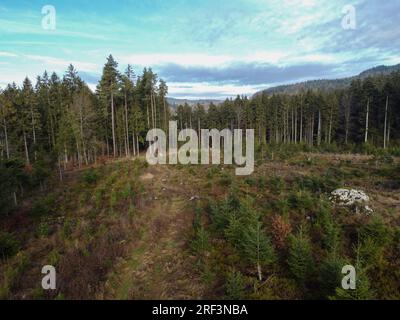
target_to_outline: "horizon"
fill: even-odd
[[[42,13],[43,3],[37,0],[28,2],[4,0],[0,6],[0,88],[15,81],[19,86],[26,76],[33,81],[46,70],[62,76],[70,63],[74,65],[81,77],[93,91],[99,79],[107,56],[111,53],[119,64],[119,68],[122,72],[128,64],[132,65],[137,75],[147,66],[167,82],[170,98],[194,100],[207,99],[223,100],[240,95],[251,96],[258,91],[277,86],[319,79],[338,79],[357,75],[363,71],[381,65],[391,66],[400,63],[400,30],[394,26],[400,18],[400,3],[360,0],[351,3],[355,10],[355,28],[344,29],[341,21],[349,13],[343,8],[350,3],[341,0],[336,2],[309,0],[264,1],[246,0],[235,0],[229,3],[218,1],[179,1],[143,3],[127,0],[111,7],[104,1],[98,1],[94,9],[89,1],[71,1],[66,4],[56,0],[50,3],[56,10],[55,30],[47,30],[42,27],[42,19],[47,15]]]

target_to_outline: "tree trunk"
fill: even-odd
[[[140,149],[139,140],[139,136],[136,136],[136,141],[137,147],[136,151],[137,149],[137,154],[139,157],[140,153]]]
[[[85,162],[87,166],[88,164],[88,158],[86,150],[84,135],[83,126],[83,116],[82,105],[80,105],[80,130],[82,145],[84,156]]]
[[[125,92],[125,120],[126,138],[126,143],[125,148],[126,156],[129,157],[130,155],[129,137],[129,133],[128,116],[128,111],[127,100],[127,96]]]
[[[300,122],[300,143],[304,142],[303,141],[303,106],[301,106]]]
[[[257,236],[257,269],[259,280],[260,281],[262,281],[262,272],[260,264],[260,235],[261,229],[260,231],[260,226],[258,223]]]
[[[385,112],[384,129],[384,149],[388,148],[387,147],[387,122],[388,108],[389,98],[387,95],[386,104]]]
[[[66,144],[64,144],[64,169],[66,169],[66,166],[68,162],[68,156]]]
[[[153,92],[153,100],[154,116],[154,128],[157,128],[157,104],[155,95]]]
[[[31,118],[32,128],[33,138],[34,150],[35,148],[34,152],[34,157],[36,161],[37,158],[37,153],[35,147],[36,145],[36,134],[35,125],[33,109],[31,106]]]
[[[115,127],[114,110],[114,97],[112,91],[111,94],[111,110],[112,128],[113,145],[113,149],[114,159],[117,155],[116,143],[115,132]]]
[[[321,110],[318,110],[318,131],[317,142],[319,147],[321,144],[321,137],[322,123],[321,114]]]
[[[55,143],[55,134],[54,129],[53,118],[51,114],[50,115],[50,119],[51,135],[51,139],[53,147],[54,150],[56,144]]]
[[[3,118],[4,126],[5,142],[6,150],[6,154],[8,160],[10,157],[9,147],[8,140],[8,136],[6,120],[4,119]]]
[[[328,144],[331,144],[332,134],[333,118],[333,105],[331,108],[330,119],[329,123],[328,140]]]
[[[298,108],[296,105],[295,111],[294,128],[294,140],[295,144],[297,144],[298,138]]]
[[[58,156],[58,163],[59,175],[60,181],[63,181],[63,178],[61,166],[60,156]]]
[[[132,133],[132,149],[133,155],[135,158],[136,154],[135,140],[135,136],[133,131]]]
[[[26,162],[28,166],[30,163],[29,154],[28,149],[26,135],[24,130],[23,132],[24,144],[25,150]]]
[[[152,127],[153,129],[155,128],[154,115],[153,102],[152,91],[150,97],[151,109],[152,123]]]
[[[368,98],[367,107],[366,119],[365,132],[365,141],[363,142],[368,143],[368,139],[369,125],[369,106],[370,102]]]
[[[165,130],[166,133],[168,129],[167,113],[166,104],[166,102],[165,97],[163,97],[164,114]]]
[[[149,111],[148,100],[150,99],[146,98],[146,106],[147,120],[148,128],[150,128],[150,116]]]

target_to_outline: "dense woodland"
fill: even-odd
[[[124,73],[118,72],[118,64],[110,54],[104,67],[102,76],[94,94],[80,76],[71,64],[62,79],[55,73],[49,75],[46,71],[42,76],[38,76],[34,85],[27,77],[20,88],[14,83],[7,86],[0,94],[0,114],[2,130],[0,134],[1,174],[2,210],[7,211],[9,201],[8,196],[11,192],[14,204],[18,204],[18,198],[23,195],[25,189],[41,185],[53,172],[58,172],[61,181],[63,177],[63,172],[68,169],[81,167],[95,162],[102,157],[125,157],[137,155],[142,147],[148,128],[164,128],[167,124],[170,114],[165,100],[168,90],[165,81],[158,79],[151,69],[144,69],[143,74],[137,78],[131,66],[128,66]]]
[[[386,148],[391,145],[395,145],[400,136],[399,128],[400,124],[400,73],[394,73],[388,76],[369,78],[363,81],[359,80],[354,81],[348,89],[338,90],[330,92],[307,91],[295,95],[284,94],[269,95],[265,92],[250,99],[243,97],[238,97],[233,100],[226,100],[221,106],[211,105],[206,113],[204,106],[199,105],[193,109],[187,105],[178,107],[177,116],[181,127],[201,128],[232,128],[255,129],[259,144],[305,143],[311,146],[331,145],[368,144],[378,147]]]

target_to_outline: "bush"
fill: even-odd
[[[360,232],[361,245],[360,248],[360,255],[367,269],[378,267],[382,265],[384,258],[384,252],[388,245],[392,242],[393,236],[392,230],[387,227],[384,223],[380,217],[376,217],[368,224],[361,227]]]
[[[89,185],[93,185],[96,184],[99,178],[99,176],[97,172],[93,169],[86,170],[82,177],[83,181],[87,184]]]
[[[63,225],[61,233],[62,237],[66,239],[70,238],[71,234],[72,235],[75,225],[74,221],[70,218],[66,218]]]
[[[6,299],[10,298],[11,293],[14,288],[17,287],[21,280],[22,276],[26,269],[28,265],[29,260],[27,255],[20,251],[16,256],[12,263],[6,266],[3,276],[2,283],[0,283],[0,299]]]
[[[55,195],[51,194],[42,199],[38,200],[33,206],[30,212],[31,215],[35,217],[40,217],[44,216],[49,215],[55,211],[56,202],[56,198]]]
[[[20,247],[19,241],[17,241],[13,235],[9,233],[5,232],[0,232],[0,259],[4,260],[13,256],[19,251]]]
[[[194,238],[191,243],[191,248],[195,254],[199,257],[202,257],[206,251],[207,252],[211,248],[209,239],[209,235],[207,231],[205,230],[203,226],[202,226],[196,230]]]
[[[233,179],[231,175],[229,173],[223,172],[220,177],[219,181],[218,181],[221,186],[225,186],[225,187],[229,186],[233,183]]]
[[[309,191],[314,193],[331,192],[341,186],[344,176],[344,172],[339,169],[335,168],[331,168],[322,176],[313,176],[295,177],[294,182],[297,187],[302,190]]]
[[[280,194],[283,190],[285,187],[285,181],[280,177],[276,176],[269,179],[268,184],[273,194]]]
[[[328,298],[335,294],[336,288],[340,286],[343,276],[341,273],[342,267],[345,265],[343,261],[333,257],[329,257],[323,261],[320,267],[319,276],[319,280],[321,291],[322,298]]]
[[[244,298],[245,292],[245,281],[243,276],[241,272],[233,270],[231,270],[228,274],[226,284],[226,291],[227,299],[232,300],[241,300]]]
[[[330,205],[328,202],[320,202],[320,206],[316,212],[315,224],[312,226],[319,236],[322,242],[322,247],[326,249],[331,253],[338,249],[341,239],[340,227],[334,222]]]
[[[308,237],[304,235],[302,229],[300,229],[299,234],[290,236],[289,245],[289,250],[288,265],[291,272],[296,279],[300,284],[304,285],[311,275],[314,268],[314,261],[312,255],[312,250],[310,241]]]
[[[257,215],[255,215],[250,219],[242,224],[242,228],[240,241],[238,245],[241,255],[250,263],[257,267],[258,276],[260,281],[262,280],[262,269],[270,265],[276,261],[276,257],[275,252],[270,240],[267,236]]]
[[[44,221],[42,221],[37,228],[36,233],[37,237],[42,238],[46,238],[50,233],[50,229],[48,223]]]
[[[59,253],[56,249],[53,249],[49,254],[47,258],[48,260],[48,264],[55,267],[59,264],[61,257]]]
[[[307,211],[311,211],[314,209],[316,201],[309,192],[300,192],[302,191],[295,193],[290,195],[289,199],[289,203],[292,208],[300,210],[304,213]]]
[[[292,230],[290,223],[283,218],[283,217],[279,215],[276,215],[272,217],[272,233],[275,246],[279,249],[284,249],[286,246],[286,241]]]
[[[357,268],[356,286],[356,290],[346,290],[340,287],[336,288],[336,292],[335,296],[329,298],[331,299],[336,300],[369,300],[374,299],[375,295],[374,291],[371,288],[369,279],[367,275],[363,269]]]

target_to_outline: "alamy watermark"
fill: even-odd
[[[42,288],[45,290],[55,290],[56,288],[56,270],[53,266],[49,265],[47,265],[42,268],[42,269],[41,273],[46,275],[42,278]]]
[[[357,27],[357,23],[356,10],[354,6],[352,5],[345,5],[342,10],[342,14],[344,14],[344,16],[341,23],[343,29],[346,30],[355,30]]]
[[[216,129],[202,129],[200,133],[200,138],[196,131],[192,129],[185,129],[178,132],[176,120],[169,123],[168,152],[167,150],[167,134],[161,129],[153,129],[148,132],[146,139],[150,144],[145,157],[150,165],[163,165],[170,164],[174,165],[179,164],[206,165],[210,165],[210,150],[211,152],[211,164],[217,165],[221,164],[221,145],[223,144],[223,151],[224,165],[230,165],[235,164],[240,167],[235,169],[236,174],[241,176],[250,175],[254,172],[254,129],[249,129],[245,131],[245,147],[243,143],[244,130],[240,129],[231,130],[227,129],[220,131]],[[185,143],[178,150],[178,142]],[[242,154],[245,149],[245,155]]]
[[[350,265],[347,265],[342,268],[342,274],[346,274],[345,275],[342,280],[342,288],[345,290],[355,290],[356,288],[356,270],[354,266]]]
[[[42,19],[41,24],[43,29],[46,30],[56,30],[56,10],[54,6],[52,5],[45,5],[44,7],[43,5],[41,12],[43,16]]]

